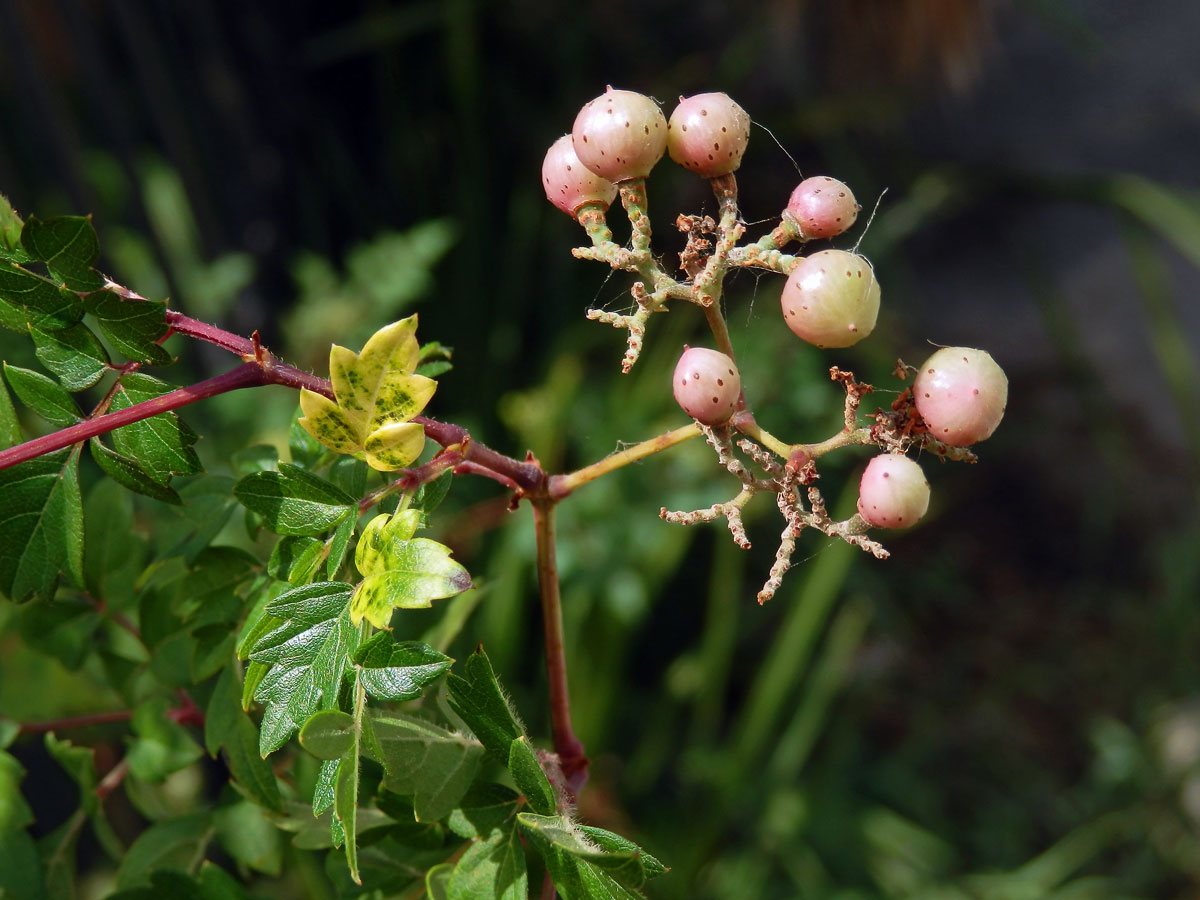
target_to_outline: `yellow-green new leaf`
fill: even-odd
[[[384,426],[371,433],[365,441],[366,462],[373,468],[380,471],[391,471],[407,467],[418,458],[424,446],[425,437],[423,426],[408,421]]]
[[[334,344],[330,354],[330,378],[337,403],[310,392],[302,391],[301,406],[305,417],[299,421],[313,436],[331,449],[365,458],[372,467],[384,471],[405,467],[417,458],[423,446],[423,431],[416,425],[401,426],[424,409],[437,388],[435,380],[413,373],[420,359],[420,349],[415,336],[417,317],[413,316],[388,326],[375,333],[359,353]]]
[[[355,563],[364,579],[356,588],[350,604],[351,622],[357,624],[364,618],[379,628],[387,628],[393,608],[428,608],[433,600],[454,596],[472,587],[470,575],[462,565],[451,558],[449,548],[427,538],[412,538],[420,518],[420,510],[408,509],[391,516],[383,515],[374,518],[365,528],[356,550]]]
[[[305,388],[301,390],[300,405],[303,416],[298,422],[309,434],[323,445],[337,452],[352,455],[361,455],[363,449],[358,432],[345,412],[335,403],[326,397]]]

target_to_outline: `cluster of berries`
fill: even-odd
[[[717,197],[737,196],[731,180],[748,145],[750,120],[745,111],[725,93],[704,93],[681,99],[668,121],[656,102],[645,95],[611,88],[581,108],[570,134],[557,139],[545,157],[541,175],[547,198],[562,211],[586,224],[589,214],[601,217],[619,194],[629,210],[629,198],[645,197],[639,184],[666,152],[677,164],[712,181]],[[870,261],[856,253],[831,248],[805,256],[783,256],[778,252],[785,243],[837,237],[854,224],[860,208],[848,186],[828,176],[805,178],[791,193],[779,227],[741,257],[727,248],[727,264],[766,265],[774,252],[774,268],[788,275],[781,294],[782,319],[797,336],[820,349],[850,347],[869,335],[876,325],[881,291]],[[963,448],[991,436],[1005,411],[1008,380],[988,352],[950,346],[936,351],[917,371],[908,406],[919,429],[941,448]],[[746,407],[739,372],[729,353],[694,346],[684,350],[673,375],[673,394],[683,411],[708,428],[725,428]],[[927,511],[930,488],[918,464],[893,445],[869,462],[860,482],[858,513],[865,526],[896,528],[912,525]],[[635,325],[614,316],[614,323],[634,330]],[[625,262],[624,267],[641,274],[645,271]]]

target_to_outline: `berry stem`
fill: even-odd
[[[632,227],[631,242],[634,252],[643,258],[649,258],[651,235],[651,224],[647,209],[648,204],[645,177],[637,177],[622,182],[618,185],[620,198]]]
[[[613,235],[606,221],[606,205],[598,201],[589,201],[581,206],[576,213],[577,221],[585,230],[594,247],[600,247],[604,245],[613,244]]]
[[[785,459],[789,458],[794,451],[795,447],[782,441],[760,426],[750,413],[740,413],[735,415],[732,423],[737,430]]]
[[[701,431],[696,422],[684,426],[626,448],[592,464],[567,474],[551,476],[549,480],[549,494],[554,501],[561,500],[579,487],[608,473],[700,435]]]
[[[532,499],[536,536],[538,582],[542,611],[546,662],[554,748],[559,758],[569,797],[573,802],[588,779],[588,761],[582,745],[572,728],[565,656],[565,644],[555,542],[555,521],[556,500],[545,497]]]

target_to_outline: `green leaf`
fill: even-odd
[[[140,705],[134,712],[131,724],[135,737],[125,758],[129,763],[131,772],[144,781],[154,782],[163,780],[169,775],[193,763],[203,755],[203,750],[193,739],[186,729],[168,716],[168,702],[162,698],[155,698]]]
[[[262,516],[268,528],[278,534],[291,535],[316,535],[329,529],[358,508],[355,499],[332,484],[294,465],[281,463],[277,471],[261,471],[242,478],[235,487],[234,494],[242,505]]]
[[[432,540],[411,537],[420,518],[420,511],[409,509],[392,516],[382,515],[373,519],[364,529],[356,549],[356,564],[364,579],[356,589],[351,607],[352,622],[357,623],[365,618],[378,628],[387,628],[393,608],[428,608],[434,600],[456,595],[472,587],[470,575],[462,565],[451,559],[449,548]]]
[[[173,412],[168,411],[114,430],[111,434],[114,446],[117,452],[136,461],[155,482],[166,485],[172,475],[194,474],[202,471],[202,465],[193,448],[198,436]],[[140,373],[122,375],[119,391],[114,395],[111,408],[114,412],[171,392],[172,388],[161,381]]]
[[[267,571],[273,578],[298,584],[308,583],[320,562],[324,542],[314,537],[286,535],[278,540],[273,548],[267,564]]]
[[[335,579],[343,564],[357,523],[357,516],[351,515],[343,519],[328,542],[329,550],[326,560],[326,576],[330,579]]]
[[[4,384],[0,381],[0,450],[15,446],[23,441],[23,437],[13,404],[7,388]]]
[[[630,840],[613,832],[595,826],[579,825],[579,831],[607,854],[630,856],[635,855],[639,858],[647,878],[653,878],[666,873],[669,869],[656,858]]]
[[[60,427],[68,427],[81,421],[82,417],[74,400],[60,385],[50,378],[37,372],[3,363],[5,377],[16,395],[24,404],[50,422]]]
[[[314,789],[312,811],[314,816],[319,816],[334,804],[334,787],[338,766],[338,760],[324,760],[320,768]]]
[[[32,811],[21,795],[19,786],[26,772],[17,759],[6,752],[0,751],[0,845],[4,835],[24,829],[34,821]]]
[[[13,613],[7,625],[19,634],[26,644],[58,660],[67,670],[77,670],[96,648],[95,633],[102,620],[92,605],[73,597],[57,602],[50,601],[27,604]]]
[[[527,738],[522,735],[511,743],[507,766],[517,788],[524,794],[531,809],[543,815],[551,815],[558,810],[558,797]]]
[[[284,844],[282,834],[268,818],[265,810],[245,799],[237,802],[221,806],[213,813],[213,823],[219,843],[232,858],[242,865],[271,876],[279,876],[282,870]]]
[[[353,741],[350,751],[339,761],[334,786],[334,818],[339,824],[344,837],[346,858],[351,877],[356,883],[361,884],[357,855],[357,804],[360,774],[357,741]]]
[[[448,827],[456,834],[464,839],[485,838],[495,830],[503,828],[511,820],[522,805],[522,797],[507,786],[486,782],[473,785],[447,820]]]
[[[97,784],[94,749],[87,747],[76,746],[67,740],[59,740],[52,734],[47,734],[45,740],[46,749],[66,771],[79,788],[79,806],[91,821],[95,836],[113,859],[122,859],[126,849],[105,816],[104,809],[96,792]]]
[[[268,704],[261,725],[259,750],[263,758],[281,746],[318,710],[335,708],[342,677],[357,646],[358,633],[349,622],[349,600],[352,588],[346,584],[334,582],[305,585],[286,592],[267,606],[268,613],[282,620],[282,624],[259,639],[251,649],[250,660],[272,665],[254,692],[254,700]]]
[[[30,594],[49,595],[60,572],[67,571],[77,585],[83,585],[82,546],[83,529],[82,504],[78,482],[78,447],[46,455],[0,471],[0,592],[16,602],[23,602]]]
[[[261,805],[280,812],[284,806],[272,768],[257,753],[258,730],[243,710],[241,702],[242,692],[232,666],[228,666],[221,672],[206,709],[205,722],[205,745],[209,754],[214,757],[223,749],[232,776],[251,798]]]
[[[456,865],[448,885],[448,900],[478,900],[485,898],[500,900],[525,900],[528,896],[528,879],[523,849],[515,828],[511,827],[506,830],[493,833],[488,839],[472,844]]]
[[[158,342],[167,332],[166,303],[142,299],[126,299],[109,290],[99,290],[84,297],[84,309],[96,319],[101,331],[116,350],[131,360],[154,365],[164,365],[171,362],[170,354]]]
[[[42,877],[42,870],[37,847],[32,837],[25,831],[17,830],[5,833],[0,838],[0,896],[7,900],[45,900],[46,895]],[[3,207],[0,202],[0,213]]]
[[[453,864],[443,863],[427,869],[425,880],[426,892],[428,900],[449,900],[449,882],[454,869]]]
[[[298,418],[294,418],[289,428],[288,444],[292,463],[305,469],[311,470],[317,467],[321,460],[329,451],[299,424]]]
[[[323,760],[334,760],[345,756],[354,746],[357,733],[354,717],[340,710],[331,709],[318,712],[309,717],[300,730],[299,739],[302,746],[316,757]]]
[[[23,225],[22,220],[6,196],[0,193],[0,250],[6,250],[11,251],[21,249],[20,236]]]
[[[132,491],[172,505],[182,505],[183,501],[179,495],[173,488],[155,481],[132,459],[122,455],[104,445],[98,436],[89,440],[89,450],[94,461],[115,482]]]
[[[153,870],[169,867],[187,869],[199,858],[213,835],[212,826],[206,814],[197,814],[155,823],[140,835],[131,846],[117,873],[117,887],[123,889],[150,883]]]
[[[465,723],[488,751],[502,764],[508,766],[511,742],[524,735],[524,730],[504,697],[486,654],[480,648],[465,661],[462,675],[450,674],[447,679],[450,707]]]
[[[472,738],[446,730],[427,721],[405,716],[376,714],[368,718],[380,751],[379,761],[385,769],[384,787],[396,793],[413,796],[414,810],[417,821],[430,822],[439,820],[456,808],[476,775],[483,755],[483,748]]]
[[[232,495],[234,480],[228,476],[209,475],[191,480],[178,490],[185,505],[169,510],[172,515],[162,517],[153,536],[156,549],[160,557],[182,556],[191,560],[210,545],[213,539],[224,527],[237,504]]]
[[[100,380],[109,368],[108,353],[93,332],[84,323],[78,323],[67,328],[56,331],[44,331],[34,327],[30,327],[30,333],[35,345],[37,358],[46,368],[57,376],[64,387],[69,391],[79,391],[91,387]]]
[[[421,485],[413,497],[410,508],[421,509],[426,521],[446,497],[453,483],[453,474],[452,470],[447,470],[436,478]]]
[[[522,832],[542,857],[563,900],[636,900],[643,896],[635,891],[646,880],[646,870],[637,854],[610,854],[592,843],[577,826],[560,816],[545,817],[527,813],[518,813],[517,820]]]
[[[41,221],[31,215],[25,223],[21,237],[22,246],[36,261],[44,262],[53,276],[60,279],[69,290],[82,293],[98,290],[104,283],[103,278],[91,268],[99,256],[99,241],[89,217],[65,216]]]
[[[420,350],[415,337],[418,317],[412,316],[377,331],[358,354],[334,344],[330,356],[330,377],[337,402],[311,391],[302,390],[300,403],[304,416],[299,423],[315,438],[334,451],[366,458],[373,468],[388,471],[407,466],[419,456],[424,443],[423,428],[407,421],[422,411],[436,389],[436,381],[413,373],[419,360]]]
[[[453,660],[422,642],[396,642],[390,633],[378,633],[358,648],[353,661],[360,667],[359,678],[368,694],[382,700],[402,701],[414,699],[449,670]]]
[[[61,288],[54,283],[7,260],[0,259],[0,326],[24,333],[31,326],[50,331],[66,328],[76,323],[83,317],[84,305],[76,294]]]

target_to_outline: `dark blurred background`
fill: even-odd
[[[665,386],[680,344],[704,330],[687,308],[651,322],[647,353],[629,377],[618,374],[624,335],[582,317],[587,307],[625,308],[629,282],[569,255],[583,233],[542,198],[538,172],[544,150],[606,84],[651,93],[669,110],[678,94],[726,90],[757,122],[738,180],[752,236],[771,229],[800,175],[828,173],[851,184],[865,210],[841,247],[860,241],[883,286],[884,310],[874,336],[852,351],[826,355],[801,345],[778,322],[779,278],[741,274],[729,287],[726,310],[750,400],[765,425],[788,440],[816,440],[837,429],[842,399],[824,373],[835,362],[876,383],[885,403],[896,356],[918,364],[936,343],[987,347],[1010,374],[1009,415],[974,467],[924,462],[935,493],[929,522],[910,533],[884,537],[894,556],[884,564],[807,535],[781,593],[763,610],[752,599],[772,560],[779,524],[769,509],[747,517],[754,550],[736,551],[720,526],[680,529],[659,521],[657,509],[705,507],[734,493],[704,448],[688,446],[584,489],[562,508],[562,557],[577,725],[595,762],[582,814],[643,841],[675,870],[651,888],[652,897],[1186,898],[1200,896],[1200,558],[1197,520],[1200,215],[1195,162],[1200,142],[1200,6],[1156,0],[833,0],[556,3],[543,0],[241,4],[134,0],[0,0],[0,189],[23,214],[93,213],[104,251],[102,267],[144,294],[245,333],[257,327],[282,355],[321,371],[330,339],[353,346],[389,319],[419,311],[422,336],[456,349],[430,412],[471,426],[479,440],[562,471],[682,422]],[[465,631],[464,648],[482,638],[534,731],[545,733],[528,513],[508,514],[489,483],[457,485],[442,535],[490,586]],[[241,445],[282,439],[296,398],[225,398],[192,414],[213,466]],[[657,250],[680,250],[674,215],[716,210],[706,185],[665,161],[649,180]],[[831,461],[822,482],[830,501],[850,505],[860,458]],[[183,346],[177,380],[223,370],[229,359]],[[21,698],[11,677],[0,698],[19,719]],[[259,890],[286,896],[289,883],[262,880]],[[0,335],[9,359],[29,351]]]

